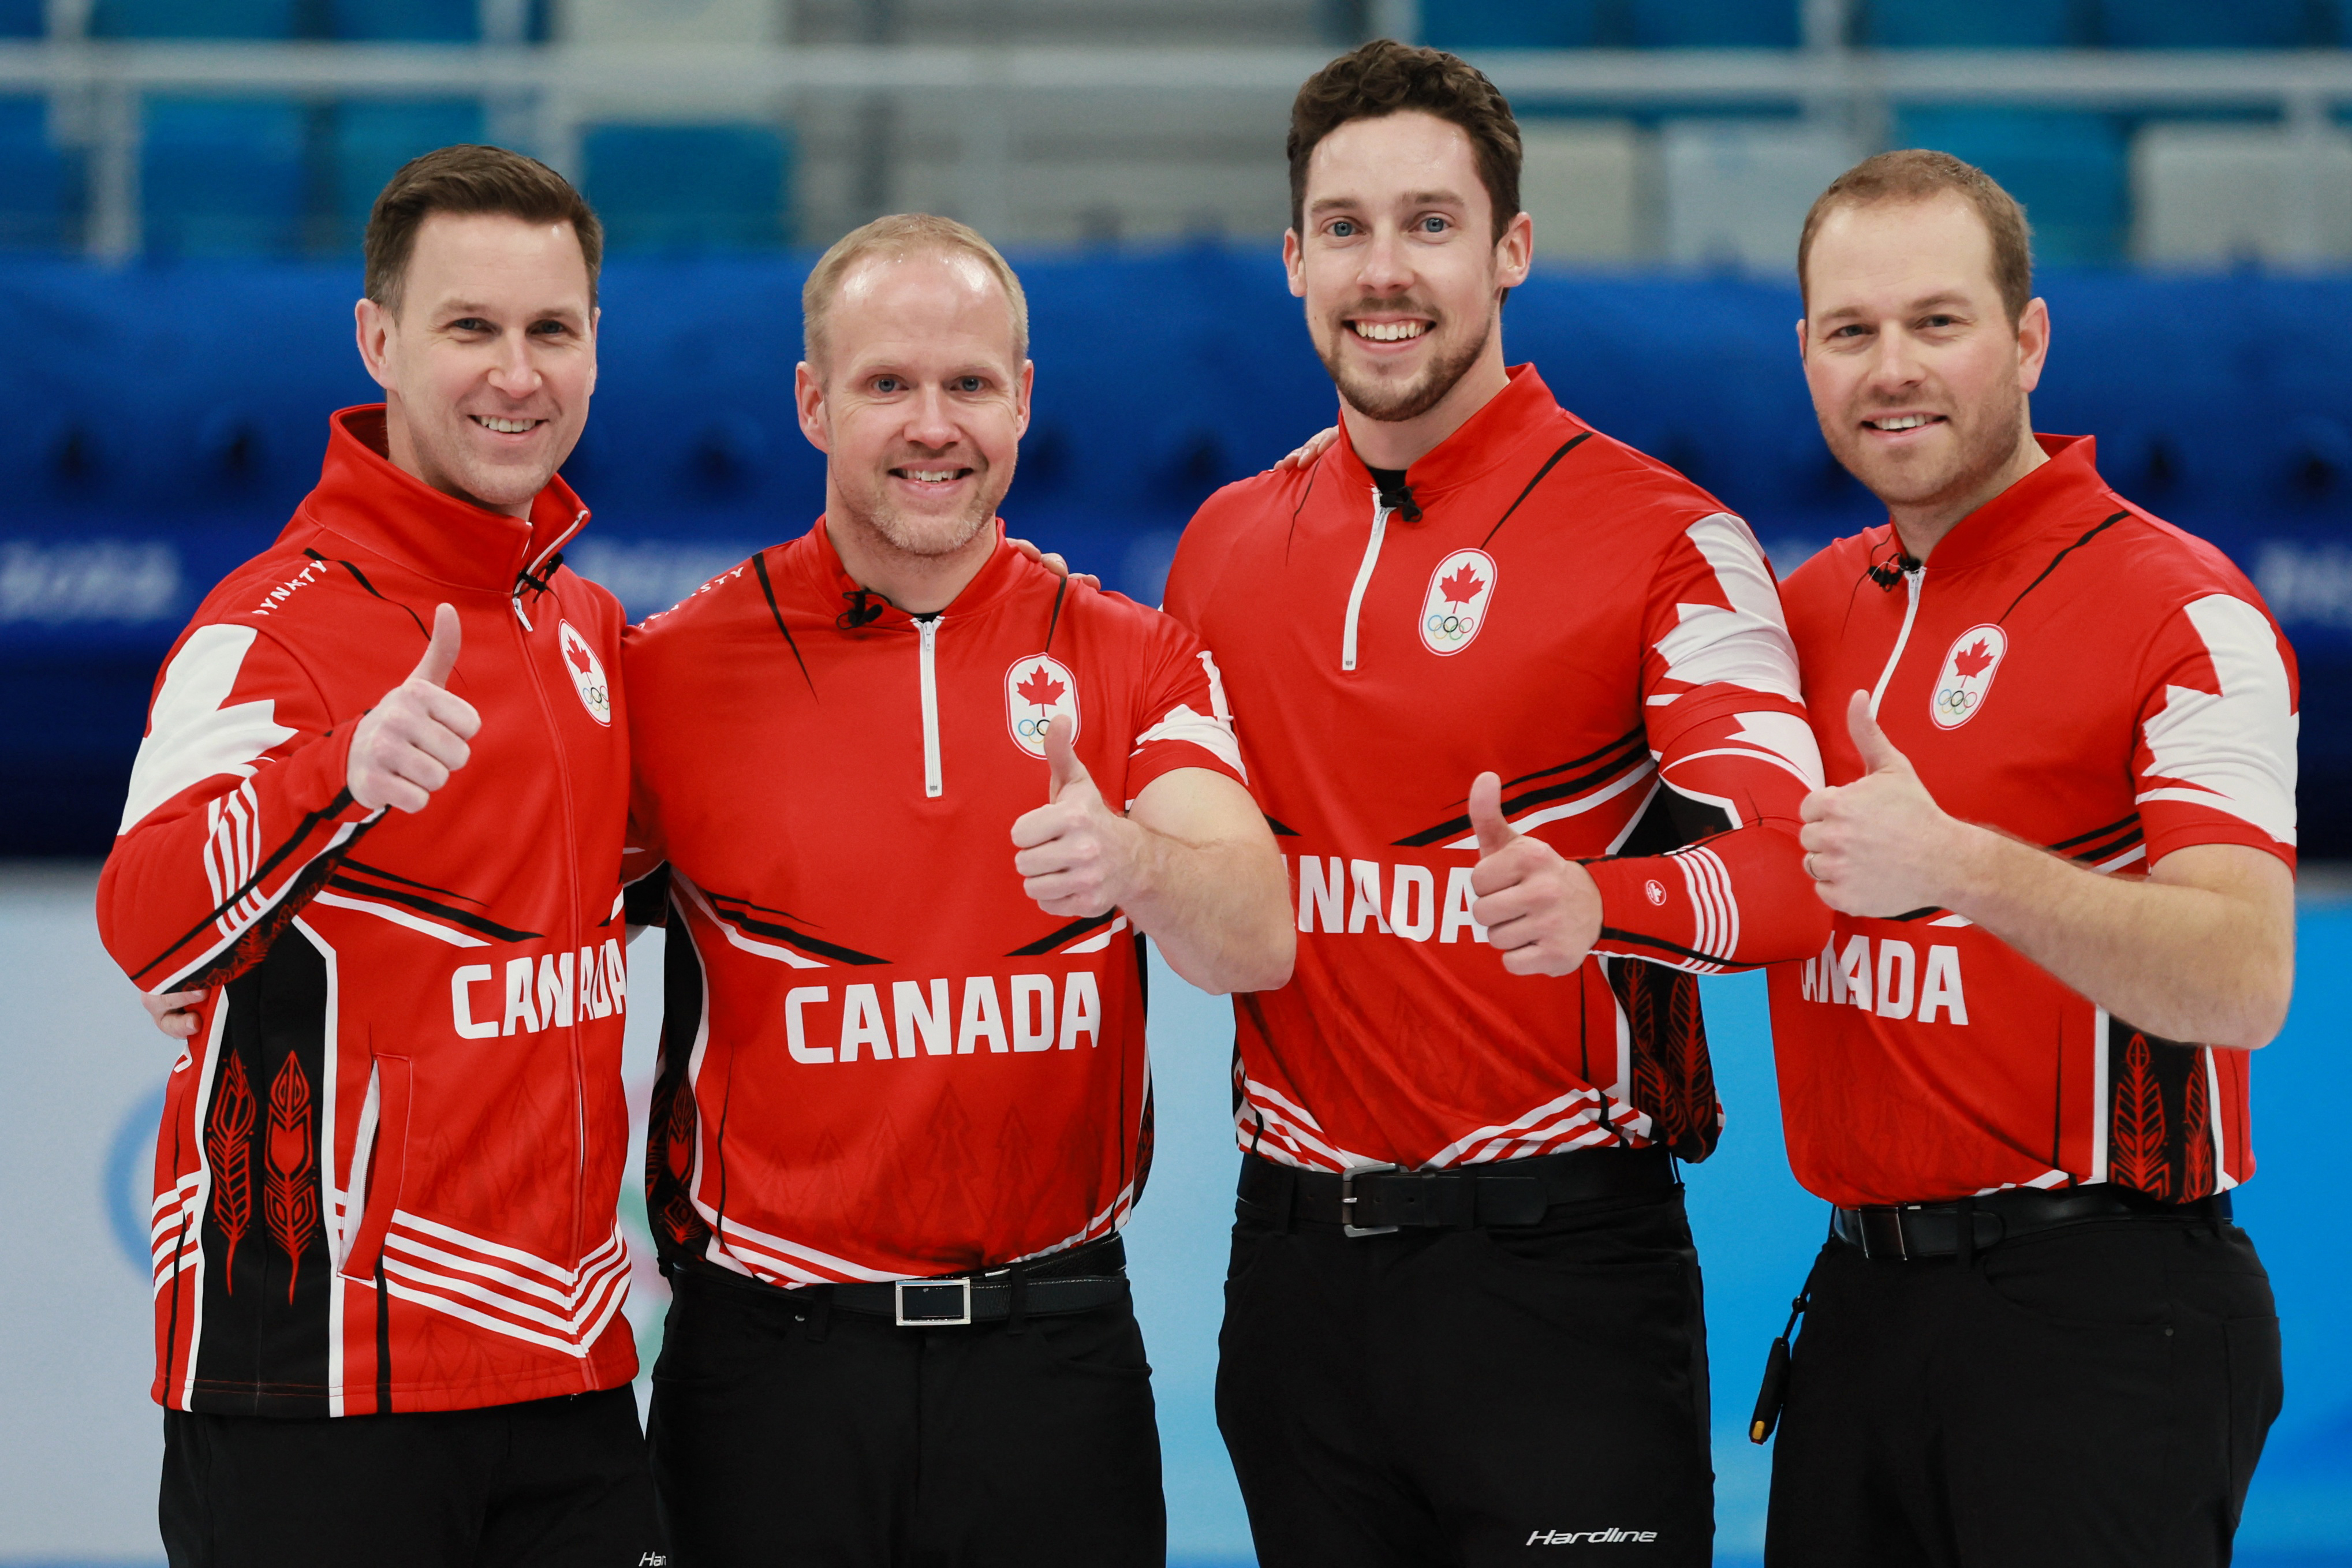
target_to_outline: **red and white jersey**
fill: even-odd
[[[2052,459],[1958,524],[1919,567],[1905,572],[1891,524],[1836,542],[1792,574],[1784,591],[1831,782],[1849,782],[1864,771],[1843,719],[1853,691],[1872,691],[1878,722],[1948,814],[1992,826],[2105,873],[2142,873],[2174,850],[2198,844],[2249,845],[2294,864],[2297,681],[2293,652],[2253,587],[2221,552],[2122,500],[2096,474],[2090,438],[2040,437]],[[2231,1187],[2253,1173],[2247,1119],[2249,1052],[2166,1041],[2107,1015],[2002,942],[1961,917],[1931,908],[1885,921],[1840,915],[1818,956],[1772,971],[1771,1005],[1789,1157],[1804,1186],[1842,1206],[1939,1201],[2009,1187],[2113,1182],[2177,1203]]]
[[[1030,1258],[1109,1234],[1125,1222],[1150,1167],[1152,1124],[1139,939],[1121,914],[1068,921],[1042,911],[1013,868],[1013,823],[1047,800],[1045,726],[1061,713],[1076,721],[1076,751],[1114,811],[1177,768],[1241,773],[1215,665],[1202,647],[1167,616],[1057,577],[1003,544],[946,611],[919,619],[860,592],[818,524],[807,535],[761,552],[627,637],[635,779],[629,877],[669,865],[666,1021],[648,1138],[648,1213],[665,1257],[694,1256],[779,1286],[923,1277]]]
[[[1531,367],[1519,366],[1498,395],[1406,475],[1413,507],[1390,507],[1344,434],[1308,469],[1270,472],[1220,490],[1192,520],[1171,571],[1167,608],[1218,649],[1239,714],[1242,752],[1290,868],[1300,936],[1294,978],[1283,990],[1237,997],[1237,1126],[1244,1148],[1307,1168],[1451,1166],[1602,1144],[1662,1144],[1694,1161],[1711,1151],[1721,1126],[1693,977],[1815,950],[1827,920],[1800,867],[1797,807],[1820,773],[1773,575],[1746,524],[1674,471],[1594,431],[1559,406]],[[1483,769],[1500,773],[1508,819],[1591,868],[1603,896],[1603,936],[1591,959],[1570,978],[1511,976],[1470,916],[1476,845],[1466,817],[1467,787]]]
[[[561,568],[558,551],[587,520],[574,494],[552,480],[525,519],[488,511],[430,489],[385,460],[383,409],[337,414],[320,479],[275,543],[210,593],[163,664],[97,907],[107,948],[142,991],[208,985],[197,1032],[173,1067],[155,1152],[152,1237],[158,1401],[183,1410],[301,1417],[478,1407],[618,1386],[636,1370],[625,1300],[629,1265],[615,1211],[628,1132],[620,1068],[626,984],[618,873],[626,802],[625,711],[607,676],[617,666],[624,615],[612,595]],[[418,663],[441,602],[457,609],[464,646],[446,685],[482,717],[468,761],[417,815],[363,809],[347,793],[349,746],[360,718]]]

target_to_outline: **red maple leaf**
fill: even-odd
[[[1447,603],[1466,604],[1481,591],[1485,585],[1466,562],[1454,575],[1442,581],[1438,585]]]
[[[1980,637],[1969,647],[1955,656],[1955,670],[1961,679],[1972,678],[1983,672],[1992,662],[1992,656]]]
[[[566,646],[565,654],[567,660],[583,676],[589,672],[592,661],[586,647],[581,643],[572,643]]]
[[[1051,707],[1065,691],[1064,684],[1052,679],[1041,665],[1017,687],[1017,690],[1024,699],[1039,707]]]

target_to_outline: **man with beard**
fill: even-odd
[[[807,280],[798,398],[804,434],[827,455],[826,512],[807,534],[757,554],[631,636],[626,655],[636,781],[631,875],[668,864],[667,1013],[649,1144],[649,1214],[675,1292],[650,1414],[657,1481],[683,1562],[1159,1565],[1166,1534],[1151,1395],[1118,1236],[1146,1181],[1153,1137],[1139,939],[1150,934],[1178,974],[1214,992],[1281,984],[1295,946],[1278,857],[1244,780],[1217,667],[1207,649],[1168,617],[1060,577],[1008,544],[996,520],[1031,405],[1024,300],[1013,272],[978,234],[949,219],[881,218],[836,243]]]
[[[2021,207],[1982,172],[1939,153],[1883,153],[1844,174],[1815,203],[1801,238],[1799,346],[1822,429],[1835,457],[1889,506],[1890,522],[1834,544],[1792,575],[1785,595],[1832,786],[1805,801],[1807,866],[1837,921],[1819,957],[1773,972],[1771,1005],[1790,1156],[1800,1181],[1839,1207],[1812,1276],[1775,1461],[1767,1558],[1774,1563],[2184,1564],[2222,1562],[2281,1388],[2277,1322],[2263,1266],[2231,1217],[2230,1189],[2249,1176],[2248,1055],[2282,1027],[2293,980],[2296,687],[2293,654],[2254,589],[2221,552],[2121,499],[2096,473],[2091,439],[2034,435],[2027,410],[2051,342]]]
[[[1267,1566],[1517,1563],[1530,1547],[1633,1543],[1650,1563],[1707,1563],[1713,1520],[1700,1281],[1674,1162],[1704,1158],[1720,1130],[1693,977],[1816,950],[1827,923],[1799,868],[1797,808],[1820,768],[1771,574],[1748,527],[1701,489],[1560,409],[1531,366],[1505,366],[1499,310],[1529,268],[1532,224],[1517,205],[1519,138],[1507,104],[1485,78],[1452,55],[1381,41],[1332,62],[1299,91],[1288,139],[1294,216],[1284,255],[1312,338],[1340,394],[1342,437],[1306,462],[1225,489],[1193,519],[1171,573],[1167,607],[1220,650],[1243,714],[1242,753],[1296,872],[1297,978],[1282,991],[1237,998],[1236,1119],[1244,1156],[1218,1384],[1219,1417]]]

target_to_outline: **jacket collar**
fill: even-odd
[[[978,613],[1012,591],[1023,579],[1026,560],[1006,542],[1003,519],[993,521],[994,549],[979,572],[940,615],[961,616]],[[829,536],[827,519],[821,516],[811,531],[810,578],[821,599],[835,616],[852,607],[863,587],[847,573]],[[867,593],[865,603],[881,613],[864,624],[870,628],[905,629],[914,625],[916,617],[884,600],[880,595]]]
[[[489,510],[437,490],[392,464],[386,454],[385,409],[382,404],[347,408],[333,414],[320,482],[301,505],[287,532],[305,523],[336,533],[443,584],[509,594],[519,591],[530,578],[543,581],[549,561],[586,524],[590,514],[562,479],[553,477],[533,500],[528,519]]]
[[[1520,448],[1560,427],[1559,422],[1565,415],[1532,363],[1509,368],[1507,384],[1441,443],[1409,467],[1407,481],[1416,500],[1423,503],[1443,493],[1472,483],[1496,469],[1517,459]],[[1355,450],[1342,416],[1339,439],[1334,442],[1324,460],[1334,463],[1343,482],[1365,489],[1374,483],[1368,467]]]
[[[2035,542],[2052,530],[2075,536],[2114,511],[2117,501],[2095,467],[2095,437],[2037,435],[2034,438],[2050,459],[1962,519],[1935,547],[1927,559],[1929,565],[1941,571],[1958,570],[1983,563]]]

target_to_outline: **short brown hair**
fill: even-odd
[[[1471,143],[1479,174],[1491,201],[1494,237],[1498,241],[1520,211],[1521,137],[1507,100],[1482,72],[1454,54],[1383,38],[1371,41],[1329,62],[1303,84],[1295,100],[1286,143],[1294,231],[1302,230],[1308,162],[1318,142],[1350,120],[1379,118],[1407,110],[1423,111],[1462,128]]]
[[[1837,207],[1927,200],[1948,192],[1958,194],[1974,207],[1989,231],[1994,280],[2010,323],[2016,324],[2032,296],[2031,232],[2024,209],[2007,191],[1980,169],[1945,153],[1920,149],[1885,152],[1868,159],[1839,176],[1815,201],[1805,218],[1799,243],[1797,263],[1801,293],[1809,300],[1805,268],[1819,227]]]
[[[992,245],[971,226],[949,217],[917,213],[885,216],[851,231],[833,245],[813,268],[803,290],[804,358],[822,373],[824,332],[831,309],[844,278],[856,262],[875,254],[899,257],[926,252],[943,251],[966,254],[977,258],[999,282],[1007,296],[1013,320],[1015,364],[1027,359],[1028,324],[1025,294],[1014,271]]]
[[[440,148],[412,160],[394,174],[374,202],[363,237],[364,296],[396,316],[415,237],[425,219],[436,213],[506,215],[534,224],[570,223],[581,249],[589,279],[592,308],[595,301],[602,251],[601,225],[586,201],[563,176],[536,159],[490,145],[460,144]]]

